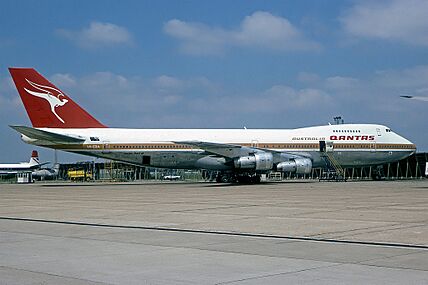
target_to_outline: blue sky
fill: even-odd
[[[335,115],[342,115],[348,123],[378,123],[387,125],[415,143],[421,151],[428,151],[427,119],[428,73],[428,24],[425,13],[428,9],[428,1],[419,0],[361,1],[10,1],[4,0],[0,10],[0,121],[0,162],[26,160],[33,147],[22,142],[8,124],[30,124],[7,70],[9,66],[33,67],[43,74],[103,123],[113,127],[158,128],[289,128],[327,124]],[[414,94],[423,100],[405,100],[398,97],[401,93]],[[52,151],[39,149],[43,160],[52,160]],[[61,160],[83,159],[81,157],[59,154]]]

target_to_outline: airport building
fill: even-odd
[[[138,166],[112,161],[99,162],[89,161],[84,162],[60,164],[58,175],[55,179],[66,181],[129,181],[152,180],[179,180],[192,181],[215,180],[216,172],[194,170],[172,169],[163,169]],[[343,169],[345,180],[369,180],[374,179],[391,180],[420,179],[428,176],[427,162],[428,160],[428,153],[416,153],[407,158],[397,162],[385,164],[377,167],[371,166],[347,168]],[[320,168],[313,168],[310,174],[295,174],[279,172],[272,172],[265,178],[269,181],[277,181],[293,179],[311,179],[318,180],[325,176],[326,169]],[[12,183],[21,182],[23,175],[0,175],[0,183]]]
[[[127,181],[150,180],[190,180],[197,181],[203,179],[203,172],[195,170],[171,169],[162,169],[137,166],[113,161],[97,162],[89,161],[87,162],[73,163],[60,165],[58,179],[64,180],[81,181]]]
[[[191,180],[195,181],[202,180],[208,180],[216,174],[205,171],[175,169],[160,169],[137,166],[111,161],[107,161],[102,163],[90,161],[70,164],[61,164],[58,178],[64,180],[87,181],[99,180],[103,181],[125,181],[148,180]],[[369,166],[363,167],[343,168],[346,180],[360,180],[381,179],[391,180],[408,179],[419,179],[426,176],[426,169],[428,158],[428,153],[417,153],[407,158],[397,162],[385,164],[378,167]],[[270,180],[303,179],[318,179],[323,176],[325,169],[319,168],[313,168],[310,174],[302,175],[288,173],[276,172],[271,173],[266,179]]]

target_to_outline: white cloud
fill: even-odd
[[[331,99],[330,95],[323,91],[318,89],[309,88],[301,89],[297,90],[288,86],[280,85],[276,85],[263,92],[263,96],[260,96],[261,100],[265,101],[267,106],[271,109],[280,106],[285,106],[286,109],[294,108],[301,109],[310,109],[315,106],[319,107],[325,104],[330,103]]]
[[[398,88],[410,88],[425,89],[428,84],[428,65],[422,65],[399,70],[385,70],[377,71],[375,79],[378,84],[384,86]]]
[[[0,95],[0,110],[2,110],[2,112],[10,112],[17,109],[21,109],[21,105],[22,103],[19,96],[18,95],[13,97],[4,96]]]
[[[319,81],[320,80],[320,76],[318,74],[307,72],[299,72],[297,76],[297,80],[303,83],[315,83]]]
[[[414,91],[418,93],[428,94],[428,87],[424,87],[426,88],[420,88],[416,90]]]
[[[316,50],[320,48],[319,44],[306,39],[298,29],[294,26],[285,18],[273,15],[267,12],[258,11],[250,15],[245,17],[238,28],[234,29],[225,29],[216,27],[212,27],[199,23],[187,22],[176,19],[168,21],[164,26],[164,32],[180,41],[180,49],[185,53],[196,55],[204,55],[221,54],[227,49],[233,47],[239,47],[258,48],[268,50],[284,51],[297,50]]]
[[[343,89],[354,88],[358,86],[359,80],[355,78],[350,77],[336,76],[332,76],[334,77],[329,77],[325,80],[326,86],[327,88],[334,89]]]
[[[70,30],[62,29],[57,30],[57,34],[71,41],[75,44],[82,48],[87,48],[91,49],[109,46],[128,45],[133,45],[133,38],[130,32],[126,28],[110,23],[95,22],[91,22],[89,26],[79,31],[74,31]]]
[[[0,81],[0,93],[6,92],[10,92],[11,90],[15,90],[15,86],[13,81],[11,77],[5,77],[7,78],[2,78]]]
[[[284,116],[284,120],[293,120],[303,113],[316,113],[320,110],[325,110],[326,107],[332,104],[330,95],[321,90],[309,88],[303,89],[296,89],[292,87],[284,85],[275,85],[265,90],[254,92],[245,92],[230,94],[209,95],[188,102],[190,113],[197,114],[213,121],[220,119],[226,122],[229,120],[229,124],[236,124],[236,121],[245,119],[250,120],[256,120],[262,115],[263,124],[266,124],[269,118]],[[278,123],[270,121],[270,127]],[[232,122],[230,117],[237,117]]]
[[[212,96],[213,92],[219,88],[214,89],[214,84],[204,77],[181,78],[165,75],[152,78],[146,78],[139,76],[125,76],[106,71],[78,77],[68,74],[63,74],[51,76],[52,82],[60,87],[63,91],[95,117],[107,125],[134,127],[165,127],[166,121],[177,127],[183,122],[194,124],[189,126],[194,126],[199,122],[196,120],[192,121],[185,119],[191,116],[189,110],[189,103],[195,98],[207,96]],[[172,114],[183,119],[176,121],[170,121],[166,118],[171,118]],[[67,84],[68,79],[72,79],[73,84]]]
[[[184,82],[181,80],[174,77],[165,75],[161,75],[154,80],[155,85],[160,88],[163,89],[169,90],[174,89],[180,89],[184,86]]]
[[[97,72],[85,77],[84,77],[82,82],[86,87],[95,88],[110,88],[110,86],[115,86],[123,88],[129,87],[128,83],[129,83],[128,79],[124,76],[115,74],[111,72]]]
[[[365,1],[358,3],[354,6],[341,18],[345,31],[351,35],[359,37],[375,38],[398,41],[413,45],[417,45],[428,46],[428,23],[427,19],[428,1],[424,0],[389,0],[387,1]]]
[[[255,12],[250,16],[246,16],[241,25],[240,30],[234,33],[235,40],[238,45],[257,46],[270,49],[285,50],[313,49],[318,47],[317,45],[304,39],[298,29],[291,24],[287,19],[273,15],[267,12]]]
[[[62,88],[66,87],[70,87],[75,85],[76,83],[75,79],[69,74],[64,74],[58,73],[51,76],[50,79],[51,82],[55,82],[55,85]]]
[[[204,77],[180,78],[175,77],[166,75],[162,75],[155,78],[152,82],[154,90],[158,91],[165,94],[177,94],[183,92],[190,92],[195,94],[199,93],[204,94],[209,94],[221,92],[221,87],[215,84],[208,79]]]
[[[174,19],[167,22],[164,26],[164,32],[171,36],[181,40],[180,47],[181,50],[186,53],[195,55],[216,54],[222,53],[224,51],[226,42],[229,37],[229,33],[223,30],[215,28],[211,28],[205,25],[198,23],[185,22],[177,19]]]
[[[428,92],[428,66],[416,66],[403,69],[383,70],[369,74],[364,78],[356,78],[347,76],[339,75],[324,78],[320,78],[320,81],[315,83],[318,87],[317,89],[328,94],[332,105],[320,105],[320,109],[331,112],[337,109],[337,114],[344,115],[346,119],[355,122],[375,122],[400,126],[407,124],[412,117],[411,121],[425,121],[426,112],[424,109],[424,104],[419,104],[412,100],[405,100],[399,96],[405,94],[414,96],[415,100],[426,101]],[[310,87],[315,84],[307,81],[305,85]]]
[[[10,115],[10,113],[14,112],[18,109],[22,109],[22,103],[11,77],[5,77],[7,78],[2,78],[0,81],[0,113],[4,114],[5,115]]]

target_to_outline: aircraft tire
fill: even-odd
[[[253,176],[251,180],[252,180],[252,182],[257,184],[261,182],[261,176],[260,175],[256,175],[254,176]]]

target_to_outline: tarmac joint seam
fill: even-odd
[[[164,227],[142,226],[122,225],[106,224],[92,223],[73,221],[64,221],[56,220],[38,219],[11,217],[0,216],[0,220],[6,220],[30,222],[72,225],[109,228],[134,229],[160,231],[173,232],[192,233],[207,234],[218,235],[235,236],[276,239],[304,241],[323,242],[330,243],[351,244],[375,246],[390,247],[412,248],[419,249],[428,249],[428,246],[424,245],[398,243],[376,242],[364,241],[344,240],[334,239],[297,236],[273,235],[266,234],[246,233],[221,231],[207,230],[185,229]]]

